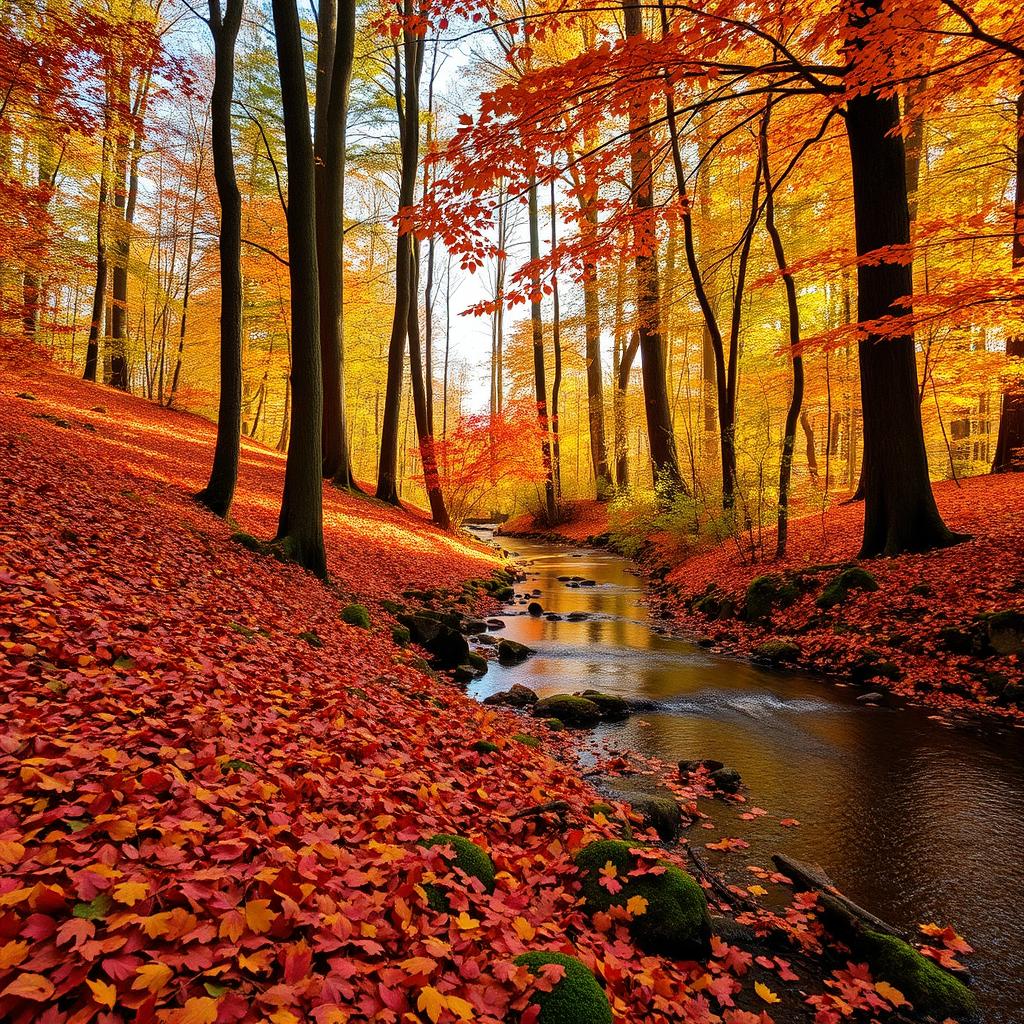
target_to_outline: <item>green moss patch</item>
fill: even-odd
[[[368,609],[363,604],[353,603],[344,608],[341,615],[342,621],[350,625],[365,629],[370,629],[370,618]]]
[[[859,566],[853,566],[843,570],[831,580],[816,600],[816,605],[820,608],[827,610],[846,601],[850,593],[856,590],[868,592],[873,592],[879,589],[877,582],[872,574]]]
[[[486,892],[493,892],[495,884],[495,867],[489,855],[479,846],[464,837],[448,834],[437,834],[419,844],[424,848],[428,849],[438,846],[450,845],[456,853],[451,865],[469,877],[478,879]],[[423,887],[427,894],[429,906],[434,910],[447,913],[451,908],[446,894],[439,886],[428,884]]]
[[[596,724],[602,719],[601,708],[593,701],[585,697],[568,694],[556,694],[542,699],[533,706],[533,715],[542,718],[557,718],[564,724],[584,726]]]
[[[898,989],[913,1005],[915,1011],[926,1013],[938,1019],[952,1018],[964,1024],[977,1019],[978,1009],[974,996],[966,986],[934,962],[897,937],[869,931],[862,934],[858,941],[858,950],[868,961],[875,980],[884,980]]]
[[[660,874],[629,875],[640,865],[640,859],[632,851],[637,846],[624,841],[600,840],[585,847],[575,858],[580,871],[585,906],[589,912],[607,911],[613,906],[625,907],[630,897],[639,896],[647,901],[646,911],[634,917],[629,927],[632,938],[645,952],[667,956],[676,959],[698,959],[707,955],[711,930],[707,901],[703,889],[689,874],[666,862],[658,861],[658,865],[666,869]],[[609,862],[616,868],[615,880],[623,887],[613,895],[601,882],[603,870]]]
[[[544,966],[554,964],[564,968],[563,976],[550,992],[536,992],[531,1001],[540,1007],[537,1024],[612,1024],[613,1018],[608,999],[593,973],[579,959],[556,952],[533,951],[519,955],[514,962],[517,966],[524,966],[534,975],[539,975]]]

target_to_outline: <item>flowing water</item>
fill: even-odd
[[[965,731],[944,727],[916,708],[869,708],[856,703],[857,691],[797,673],[770,671],[712,654],[685,640],[663,635],[643,604],[644,588],[625,560],[605,551],[572,549],[526,540],[515,543],[529,577],[515,588],[520,596],[537,588],[546,613],[586,612],[583,622],[530,617],[521,603],[504,610],[505,628],[496,634],[528,644],[538,652],[521,666],[503,667],[496,664],[471,689],[479,699],[519,681],[543,695],[591,688],[651,702],[625,722],[600,726],[595,735],[620,749],[632,749],[670,761],[711,756],[741,771],[749,802],[770,811],[756,822],[738,822],[730,832],[728,816],[740,811],[715,805],[720,833],[749,839],[748,860],[768,866],[770,853],[780,851],[821,864],[845,894],[892,923],[914,931],[919,922],[952,923],[977,949],[969,961],[987,1024],[1022,1024],[1024,1009],[1024,731],[990,728]],[[558,576],[581,576],[597,585],[571,588]],[[799,819],[800,827],[781,827],[780,818]]]

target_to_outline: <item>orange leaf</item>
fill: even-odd
[[[10,995],[38,1002],[42,1002],[50,998],[54,992],[54,986],[49,980],[40,974],[32,973],[23,973],[13,980],[0,992],[0,996]]]

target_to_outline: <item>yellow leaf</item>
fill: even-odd
[[[638,916],[642,915],[646,912],[648,905],[647,899],[638,895],[634,895],[627,900],[626,910],[634,916]]]
[[[12,840],[0,840],[0,864],[9,865],[15,865],[22,859],[25,853],[25,846],[20,842]]]
[[[181,1014],[178,1018],[178,1024],[214,1024],[218,1014],[218,1000],[210,997],[195,997],[187,1000]]]
[[[269,931],[273,921],[280,915],[270,910],[270,901],[265,899],[247,901],[245,908],[245,915],[246,923],[250,930],[259,934]]]
[[[110,822],[106,826],[106,830],[111,839],[118,841],[122,841],[136,835],[136,827],[133,822],[122,819],[118,819]]]
[[[94,980],[86,978],[86,982],[92,992],[94,1000],[102,1006],[113,1009],[116,999],[116,990],[114,986],[99,980]]]
[[[529,942],[536,936],[536,930],[523,916],[517,916],[513,922],[513,927],[518,936],[524,941]]]
[[[474,1013],[472,1005],[467,1001],[455,996],[450,995],[444,998],[448,1009],[455,1013],[461,1021],[469,1021],[473,1019]]]
[[[754,884],[754,885],[748,886],[748,890],[752,895],[760,897],[768,894],[768,890],[762,886]]]
[[[699,992],[707,988],[708,986],[713,980],[712,976],[708,973],[705,973],[689,986],[692,992]]]
[[[165,964],[155,962],[140,966],[137,970],[137,976],[131,986],[133,990],[143,989],[153,993],[158,992],[164,988],[173,976],[173,970]]]
[[[148,883],[142,882],[133,882],[129,881],[120,884],[114,887],[113,892],[113,896],[117,901],[130,907],[146,897],[149,893],[149,887]]]
[[[757,995],[765,1002],[771,1004],[777,1003],[781,1001],[779,996],[774,993],[767,985],[761,982],[755,982],[754,988]]]
[[[282,1008],[270,1015],[269,1020],[274,1024],[299,1024],[299,1018],[289,1011]]]
[[[337,1005],[327,1006],[321,1003],[318,1019],[320,1024],[345,1024],[349,1019],[347,1012]]]
[[[455,920],[458,928],[465,931],[472,930],[480,926],[480,920],[471,918],[466,911],[462,911]]]
[[[903,1005],[911,1005],[902,992],[884,980],[875,983],[875,988],[879,995],[886,999],[892,1006],[897,1008]]]
[[[436,1024],[439,1019],[441,1012],[446,1006],[445,997],[432,986],[425,986],[420,992],[417,1002],[417,1009],[426,1012],[431,1021]]]
[[[11,941],[0,947],[0,970],[4,970],[17,965],[23,961],[27,955],[29,947],[28,943],[24,941]]]

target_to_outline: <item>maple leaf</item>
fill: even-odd
[[[101,980],[95,980],[86,978],[86,982],[90,989],[94,999],[97,1003],[112,1010],[116,1001],[116,990],[114,986]]]
[[[874,983],[875,990],[889,1003],[895,1008],[905,1005],[909,1006],[910,1002],[905,997],[902,992],[886,981],[882,980]]]
[[[279,915],[270,909],[270,901],[265,899],[258,899],[246,902],[244,910],[246,923],[250,930],[259,934],[269,931],[272,924]]]
[[[210,997],[194,997],[187,1000],[178,1019],[178,1024],[214,1024],[218,1016],[218,999]]]
[[[773,992],[767,985],[762,982],[755,982],[754,987],[756,994],[764,1001],[770,1004],[777,1003],[781,1001],[779,996]]]
[[[155,994],[164,988],[173,976],[173,970],[165,964],[156,962],[142,965],[136,971],[136,977],[131,986],[133,990],[145,990]]]
[[[129,907],[133,906],[149,894],[149,885],[144,882],[138,882],[128,881],[115,886],[113,890],[113,896],[115,900]]]
[[[0,948],[0,970],[4,970],[18,965],[26,958],[29,948],[29,942],[14,940],[8,942]]]
[[[435,988],[431,986],[425,986],[420,991],[416,1004],[418,1009],[426,1013],[433,1024],[437,1024],[442,1011],[446,1008],[446,1001],[444,996]]]

